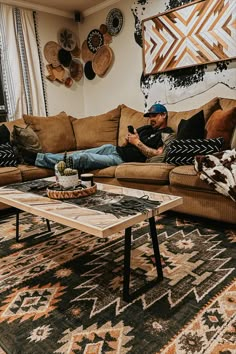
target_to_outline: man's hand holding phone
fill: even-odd
[[[128,132],[132,134],[135,134],[134,127],[132,125],[128,125]]]

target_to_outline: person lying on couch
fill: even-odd
[[[142,126],[132,133],[129,131],[126,137],[126,142],[124,146],[117,146],[110,144],[105,144],[99,147],[68,153],[68,156],[72,156],[73,160],[74,168],[81,171],[86,170],[101,169],[111,166],[115,166],[125,162],[144,162],[148,159],[162,153],[162,149],[163,143],[161,137],[161,133],[171,133],[174,131],[169,127],[167,127],[168,112],[165,106],[161,104],[153,104],[144,117],[150,117],[150,124]],[[64,153],[36,153],[23,149],[22,154],[25,162],[31,164],[41,167],[53,169],[55,165],[61,160],[63,160]]]

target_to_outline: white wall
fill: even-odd
[[[114,37],[110,46],[114,53],[114,63],[104,78],[95,77],[93,80],[89,80],[84,76],[79,83],[75,83],[72,88],[67,88],[60,84],[48,82],[47,86],[49,106],[49,114],[55,114],[62,110],[76,117],[100,114],[112,109],[118,105],[123,103],[140,111],[144,111],[144,96],[140,88],[140,79],[142,72],[142,50],[135,41],[134,37],[135,23],[131,8],[138,1],[130,0],[121,0],[112,6],[88,16],[78,25],[73,20],[58,16],[41,13],[39,15],[39,29],[42,47],[48,40],[57,40],[57,31],[63,27],[67,27],[79,34],[81,46],[88,34],[92,29],[99,28],[101,23],[105,23],[106,17],[110,9],[116,7],[122,11],[124,18],[124,24],[120,33]],[[171,104],[167,105],[168,109],[178,111],[195,108],[203,104],[212,98],[217,96],[222,97],[236,98],[236,91],[229,88],[225,85],[219,83],[212,88],[193,97],[175,104]],[[149,4],[149,10],[154,15],[164,11],[165,2],[157,0]],[[158,89],[156,96],[158,100]],[[229,71],[228,75],[232,75]]]

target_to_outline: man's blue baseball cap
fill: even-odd
[[[150,108],[147,113],[144,114],[144,117],[151,117],[149,116],[154,115],[160,113],[167,113],[167,110],[165,106],[161,104],[157,103],[158,104],[153,104]]]

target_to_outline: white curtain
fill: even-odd
[[[37,32],[36,15],[33,11],[15,8],[4,4],[0,4],[0,48],[3,78],[3,84],[6,96],[8,112],[8,120],[14,120],[22,117],[23,114],[27,114],[44,116],[47,115],[47,107],[44,77],[42,71],[42,66],[41,53],[38,40]]]

